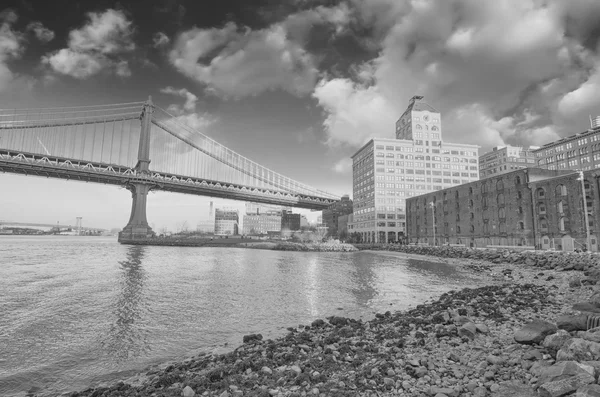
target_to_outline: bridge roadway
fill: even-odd
[[[151,170],[147,173],[140,173],[134,168],[119,165],[84,161],[66,158],[0,149],[0,172],[19,174],[106,184],[126,187],[133,183],[146,184],[151,185],[151,189],[178,193],[207,196],[236,200],[247,201],[316,210],[322,210],[337,200],[280,191],[274,189],[250,187],[238,184],[222,183],[202,178],[196,178],[173,174],[155,172]]]
[[[0,220],[0,228],[6,226],[15,226],[19,227],[23,226],[40,227],[55,228],[59,227],[61,230],[66,229],[77,229],[77,226],[70,225],[52,224],[35,223],[19,222],[15,222],[3,220]],[[81,230],[92,231],[99,231],[104,232],[108,230],[100,228],[92,227],[83,227],[82,225]]]

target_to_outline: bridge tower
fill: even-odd
[[[118,241],[125,243],[131,241],[147,239],[155,235],[148,223],[146,214],[147,196],[150,190],[154,187],[154,183],[144,180],[144,176],[149,174],[150,152],[150,134],[151,124],[154,107],[150,96],[148,100],[144,103],[141,118],[141,128],[138,152],[138,161],[135,168],[137,172],[137,176],[142,177],[137,180],[129,182],[125,187],[132,193],[132,207],[129,222],[119,234]]]

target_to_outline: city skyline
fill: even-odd
[[[545,7],[533,1],[511,1],[504,6],[492,2],[444,1],[347,0],[322,2],[288,1],[275,5],[265,1],[246,1],[244,7],[223,1],[216,7],[202,7],[191,2],[153,1],[138,5],[123,5],[110,1],[99,1],[92,6],[50,5],[40,1],[17,1],[0,10],[0,108],[21,108],[97,104],[146,100],[148,96],[219,142],[287,176],[338,195],[351,193],[351,155],[372,137],[393,138],[395,124],[410,97],[423,94],[444,115],[445,135],[450,142],[480,144],[482,153],[498,145],[537,146],[587,129],[590,115],[600,114],[600,100],[593,95],[600,83],[599,34],[593,23],[600,15],[600,5],[593,1],[549,2]],[[49,180],[1,174],[0,218],[20,220],[83,217],[99,227],[125,226],[130,210],[130,192],[106,186]],[[179,224],[190,211],[205,207],[211,199],[155,192],[148,202],[149,223]],[[243,202],[230,204],[242,208]]]

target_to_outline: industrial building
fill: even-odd
[[[597,122],[592,121],[592,126],[589,130],[546,144],[533,151],[535,158],[537,167],[553,170],[569,170],[586,171],[600,168],[600,127]]]
[[[239,214],[237,209],[215,209],[215,235],[238,235],[239,221]]]
[[[479,171],[481,179],[487,178],[493,176],[511,172],[515,170],[530,167],[534,167],[536,162],[533,150],[538,149],[538,147],[534,147],[526,148],[507,145],[505,146],[494,147],[491,151],[484,154],[479,157]]]
[[[341,200],[330,205],[327,209],[322,211],[322,221],[327,228],[330,235],[338,235],[340,229],[338,219],[342,216],[350,214],[353,212],[353,203],[350,199],[348,195],[341,196]]]
[[[564,250],[587,249],[598,252],[598,237],[600,233],[600,170],[577,172],[567,170],[551,170],[536,168],[529,168],[515,171],[478,181],[407,199],[407,230],[409,243],[434,245],[453,244],[469,247],[523,247]]]
[[[407,109],[396,123],[396,139],[373,138],[353,155],[353,220],[348,224],[349,234],[358,233],[363,242],[392,242],[404,239],[406,222],[405,200],[411,197],[474,181],[479,179],[478,146],[467,144],[449,143],[443,141],[441,115],[437,110],[424,101],[423,96],[414,96],[409,102]]]

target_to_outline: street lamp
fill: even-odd
[[[588,219],[588,212],[587,205],[585,188],[584,175],[583,171],[579,171],[579,176],[578,180],[581,181],[582,193],[583,204],[584,214],[584,219],[586,231],[586,248],[587,250],[591,250],[590,239],[590,233]]]
[[[435,247],[436,243],[436,237],[435,232],[436,234],[435,227],[435,205],[433,201],[429,203],[432,209],[433,234],[433,244]]]

